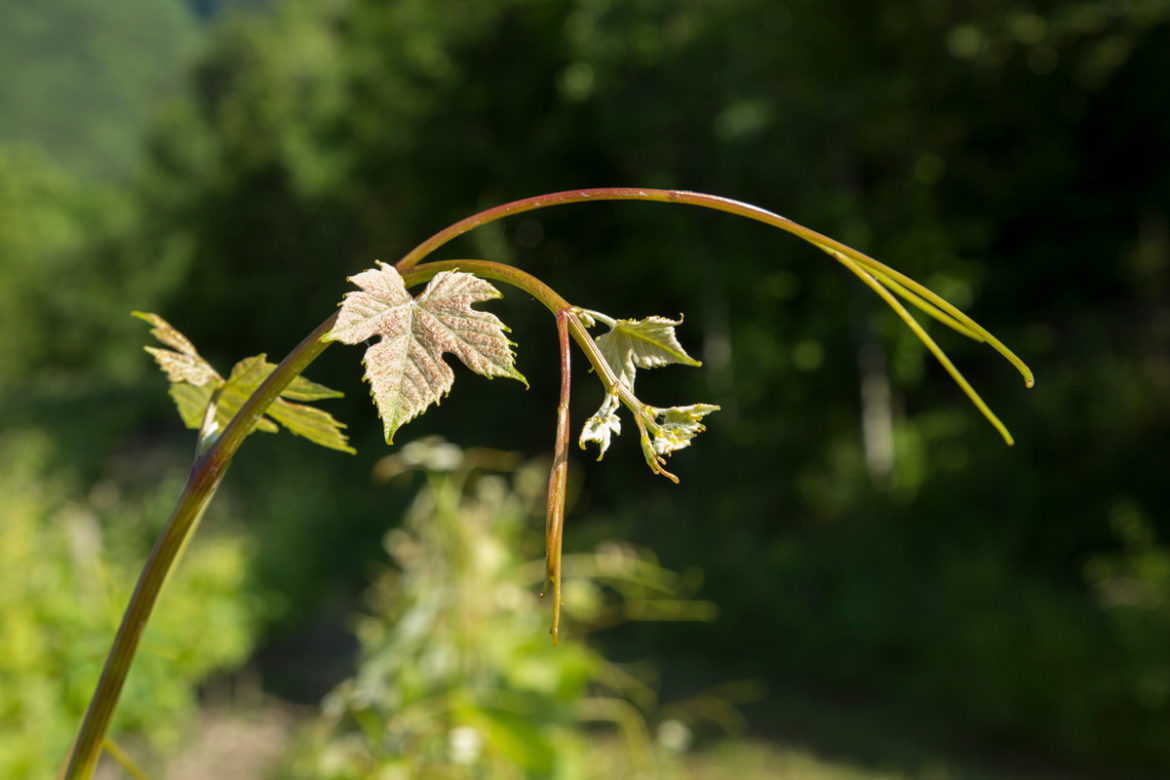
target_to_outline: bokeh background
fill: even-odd
[[[600,464],[583,452],[574,464],[566,552],[623,549],[676,573],[705,620],[629,621],[587,633],[595,678],[608,663],[635,664],[648,693],[638,706],[661,777],[1145,777],[1170,773],[1170,99],[1170,4],[1164,0],[889,0],[349,0],[309,1],[47,0],[0,3],[0,621],[0,775],[39,776],[54,770],[89,696],[131,584],[187,473],[194,437],[181,426],[130,310],[159,311],[223,372],[244,355],[282,356],[332,310],[355,271],[395,258],[445,224],[498,202],[571,187],[617,185],[688,188],[755,202],[846,242],[928,284],[992,330],[1035,369],[1034,390],[988,348],[939,331],[940,341],[1017,437],[1009,450],[892,313],[830,259],[787,235],[721,214],[655,204],[591,204],[530,214],[469,235],[440,254],[508,261],[536,273],[576,303],[621,317],[686,314],[679,338],[705,367],[664,369],[639,380],[640,396],[662,405],[707,401],[723,406],[694,446],[671,460],[680,486],[650,475],[628,430]],[[124,699],[114,737],[159,776],[203,776],[221,747],[237,776],[354,776],[397,759],[336,751],[344,713],[374,707],[350,687],[319,715],[321,697],[368,668],[407,611],[369,593],[432,593],[408,573],[428,557],[402,553],[403,517],[442,517],[444,490],[485,505],[482,489],[524,496],[523,468],[475,487],[451,472],[375,480],[375,465],[387,454],[353,348],[331,348],[307,375],[347,393],[327,409],[349,424],[356,457],[316,448],[287,434],[249,438],[162,603]],[[536,303],[508,290],[491,308],[510,325],[531,390],[458,371],[453,395],[399,434],[539,458],[551,451],[559,373],[551,318]],[[429,727],[461,776],[570,776],[568,743],[541,743],[554,726],[572,733],[583,756],[611,750],[620,737],[551,709],[506,723],[456,716]],[[436,626],[429,641],[385,664],[391,687],[445,640]],[[579,370],[572,413],[578,426],[601,399],[595,379]],[[596,681],[547,694],[570,711]],[[538,620],[513,624],[543,642],[547,604],[533,603]],[[487,679],[518,680],[509,655]],[[542,667],[564,676],[577,647]],[[513,507],[536,535],[543,520]]]

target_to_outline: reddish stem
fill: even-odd
[[[733,214],[786,231],[816,246],[837,259],[844,257],[850,259],[891,282],[895,288],[906,288],[913,297],[921,297],[945,314],[944,321],[951,318],[962,325],[962,330],[975,333],[1013,364],[1023,376],[1027,387],[1034,385],[1030,369],[1010,350],[989,332],[965,314],[911,278],[840,242],[773,212],[736,200],[697,192],[674,190],[612,187],[570,190],[518,200],[479,212],[436,233],[403,256],[395,267],[404,275],[429,254],[458,236],[478,227],[505,217],[551,206],[593,201],[646,201],[687,204]],[[967,393],[986,415],[986,407],[972,392]],[[997,421],[993,421],[1006,437],[1011,438]],[[957,379],[957,371],[951,374]]]
[[[688,191],[641,188],[606,187],[569,190],[522,199],[484,210],[457,222],[432,235],[401,258],[395,267],[404,274],[437,249],[457,237],[476,228],[505,217],[551,206],[593,201],[629,201],[633,200],[690,204],[731,213],[785,229],[807,238],[814,235],[821,239],[828,239],[804,228],[782,216],[749,204],[722,197]]]
[[[554,645],[558,643],[560,614],[562,604],[561,575],[561,557],[566,496],[567,462],[569,443],[569,412],[571,377],[568,319],[574,316],[568,309],[561,309],[556,315],[561,361],[561,387],[557,415],[557,429],[553,463],[550,474],[546,523],[546,569],[545,594],[550,581],[553,587],[553,623],[550,631]]]

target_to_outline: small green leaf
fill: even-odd
[[[310,381],[301,376],[296,376],[281,394],[282,398],[294,401],[311,401],[338,398],[342,398],[344,393]]]
[[[222,431],[252,394],[275,367],[266,361],[266,355],[262,354],[243,359],[235,364],[227,381],[221,388],[216,411],[216,421]],[[262,416],[256,423],[255,429],[274,434],[278,429],[276,425]]]
[[[202,430],[207,416],[208,427],[203,434],[212,438],[223,430],[247,400],[276,367],[262,354],[241,360],[234,366],[228,379],[224,380],[198,353],[189,340],[157,314],[134,312],[135,316],[154,325],[151,333],[169,349],[146,347],[171,382],[169,392],[187,428]],[[291,432],[323,446],[354,454],[341,430],[346,427],[324,411],[286,400],[306,401],[340,397],[342,393],[297,376],[258,420],[253,429],[273,433],[279,431],[278,422]],[[215,399],[214,418],[208,417],[208,408]]]
[[[175,404],[186,427],[192,429],[199,429],[202,424],[205,412],[215,390],[215,385],[210,383],[203,386],[198,386],[184,382],[172,382],[168,392]]]
[[[146,351],[152,355],[171,382],[185,382],[197,386],[207,386],[222,381],[216,372],[201,357],[183,354],[177,352],[150,347],[144,347]]]
[[[485,280],[467,273],[447,270],[436,275],[418,297],[412,299],[395,267],[378,262],[378,267],[349,278],[362,290],[346,293],[335,326],[323,339],[356,344],[376,336],[380,339],[367,348],[363,360],[372,395],[383,422],[385,439],[390,444],[397,429],[441,400],[454,384],[454,374],[443,358],[444,353],[454,353],[469,369],[489,378],[500,376],[527,382],[514,366],[513,344],[505,336],[507,329],[495,315],[471,308],[473,303],[500,297],[499,291]]]
[[[348,443],[345,434],[341,432],[346,426],[335,419],[327,412],[307,405],[292,403],[279,398],[267,410],[266,415],[277,421],[293,434],[301,436],[319,445],[336,450],[352,453],[357,452]]]
[[[671,364],[681,364],[700,367],[700,362],[689,356],[678,342],[674,327],[682,323],[682,319],[672,320],[662,317],[653,316],[640,320],[616,320],[610,331],[594,339],[600,350],[618,378],[633,391],[636,368],[655,368]]]
[[[165,350],[152,347],[143,348],[152,355],[171,382],[184,382],[199,386],[223,380],[209,363],[200,356],[191,342],[157,314],[134,311],[132,315],[153,325],[151,333],[157,340],[173,349]]]
[[[165,320],[157,314],[147,312],[133,311],[132,316],[144,320],[154,326],[150,332],[159,342],[181,353],[198,358],[198,354],[194,346],[185,336],[175,329]]]
[[[255,428],[267,432],[275,432],[279,429],[272,420],[277,421],[292,433],[329,448],[352,453],[357,452],[349,446],[342,430],[346,426],[324,411],[284,400],[287,393],[282,393],[259,420]],[[239,361],[233,368],[231,375],[221,391],[216,418],[222,429],[277,366],[266,361],[264,353]],[[338,397],[341,393],[305,380],[298,388],[289,383],[296,397],[304,399]]]
[[[654,368],[671,364],[698,366],[699,362],[689,356],[678,342],[674,328],[682,322],[661,317],[649,317],[642,320],[616,320],[597,312],[582,312],[577,314],[587,326],[597,320],[609,325],[610,330],[594,340],[602,357],[609,366],[616,380],[616,387],[606,387],[606,396],[600,409],[586,421],[579,438],[579,444],[583,449],[589,441],[596,442],[600,449],[598,460],[606,453],[612,436],[620,434],[621,426],[616,411],[620,400],[633,412],[639,431],[641,448],[651,470],[677,482],[677,478],[663,468],[667,456],[689,445],[694,436],[706,429],[700,421],[707,414],[720,409],[717,405],[705,404],[660,408],[642,403],[633,393],[637,368]]]

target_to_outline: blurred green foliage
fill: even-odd
[[[45,0],[35,3],[5,3],[0,8],[0,90],[0,143],[25,142],[47,149],[60,164],[84,178],[103,179],[123,177],[138,164],[141,151],[141,129],[156,106],[181,92],[183,61],[193,55],[199,29],[193,17],[179,0],[129,0],[114,6],[82,0]]]
[[[468,238],[447,256],[483,255],[533,268],[577,302],[627,316],[684,309],[707,368],[697,377],[657,377],[664,395],[711,397],[725,408],[703,447],[686,452],[680,489],[646,483],[623,450],[587,471],[588,507],[596,525],[654,546],[667,561],[702,561],[725,611],[725,632],[656,631],[637,641],[701,670],[734,663],[776,677],[875,693],[1007,743],[1023,741],[1078,759],[1163,764],[1170,702],[1153,702],[1138,680],[1156,672],[1126,649],[1133,635],[1084,575],[1087,561],[1125,549],[1110,527],[1111,508],[1123,497],[1150,517],[1152,546],[1166,545],[1168,248],[1169,164],[1160,136],[1170,119],[1152,84],[1169,69],[1166,2],[1107,6],[1059,1],[1027,14],[993,3],[973,9],[914,0],[859,7],[852,2],[510,2],[483,4],[282,3],[262,23],[229,23],[195,75],[196,93],[184,119],[160,126],[149,185],[166,241],[188,234],[190,275],[174,305],[219,344],[274,342],[290,325],[279,306],[257,314],[248,298],[255,289],[326,312],[337,295],[319,280],[387,259],[451,219],[506,197],[592,183],[685,186],[755,200],[852,243],[937,287],[1016,345],[1037,370],[1039,389],[1022,397],[982,351],[947,342],[1017,435],[1017,449],[1006,452],[958,398],[907,332],[827,262],[792,242],[718,217],[638,206],[604,206],[541,214]],[[523,405],[496,389],[462,388],[419,430],[531,450],[548,447],[549,423],[529,410],[555,407],[553,382],[538,379],[553,353],[540,313],[505,300],[501,307],[521,342],[519,367],[535,382]],[[887,424],[893,449],[862,439],[867,413]],[[1164,645],[1157,632],[1146,632],[1151,655]],[[887,396],[863,395],[874,380]]]
[[[60,164],[43,147],[27,142],[0,143],[0,265],[4,282],[0,287],[0,394],[22,401],[31,400],[31,390],[49,394],[92,389],[95,384],[127,381],[143,374],[139,359],[119,346],[138,332],[126,315],[136,299],[153,300],[178,282],[177,267],[163,256],[146,257],[127,250],[127,243],[136,229],[136,205],[123,188],[81,177]]]
[[[127,387],[150,370],[125,344],[141,340],[141,331],[126,317],[130,308],[174,286],[176,278],[165,257],[146,257],[128,249],[140,212],[129,191],[117,182],[136,166],[141,152],[141,126],[166,87],[172,92],[196,29],[179,4],[141,4],[141,9],[54,1],[34,6],[7,3],[0,11],[0,70],[7,74],[0,89],[0,393],[7,412],[0,428],[0,502],[6,507],[0,530],[0,560],[12,577],[0,598],[0,776],[48,776],[57,770],[89,700],[124,606],[153,539],[181,485],[185,457],[146,437],[128,441],[126,433],[143,419],[142,396]],[[253,648],[263,602],[248,585],[246,538],[222,533],[199,541],[172,579],[130,675],[111,736],[145,738],[154,751],[173,751],[196,702],[197,686],[211,673],[241,664]]]
[[[0,769],[3,777],[48,777],[57,770],[85,710],[125,603],[149,547],[149,533],[179,488],[181,474],[173,473],[153,484],[111,476],[80,496],[67,478],[46,469],[54,446],[41,434],[27,432],[6,437],[0,449],[0,503],[6,508],[0,528],[0,567],[8,579],[0,594]],[[116,740],[128,733],[147,738],[154,749],[172,750],[181,739],[183,723],[195,704],[195,686],[211,672],[237,666],[253,646],[258,604],[247,592],[247,547],[242,537],[220,534],[197,541],[169,584],[124,689],[111,736]]]
[[[1027,395],[988,352],[944,335],[943,344],[1012,429],[1018,446],[1006,451],[908,333],[837,268],[792,239],[720,216],[650,205],[595,205],[530,215],[464,238],[446,254],[517,262],[580,304],[628,317],[685,311],[684,344],[706,368],[646,377],[656,398],[706,397],[724,407],[701,444],[678,455],[679,487],[651,482],[628,442],[583,469],[583,494],[567,528],[569,553],[613,537],[652,547],[666,566],[703,565],[720,626],[628,626],[606,638],[612,652],[659,655],[671,690],[723,679],[728,666],[783,686],[875,698],[999,749],[1030,751],[1105,775],[1168,766],[1166,561],[1170,551],[1170,225],[1170,107],[1162,88],[1170,68],[1170,2],[1050,0],[1025,7],[1002,2],[802,0],[453,0],[448,3],[286,0],[262,15],[218,18],[182,92],[156,110],[144,160],[123,189],[83,182],[69,161],[28,133],[0,150],[0,384],[9,425],[44,425],[61,444],[51,458],[89,484],[110,452],[131,451],[175,425],[158,382],[153,406],[130,384],[150,370],[127,311],[157,309],[223,365],[261,350],[276,356],[335,308],[347,275],[397,255],[448,222],[505,199],[583,185],[678,186],[755,201],[852,244],[933,286],[987,325],[1033,365],[1039,385]],[[286,625],[360,591],[381,554],[378,540],[409,494],[358,480],[382,446],[353,352],[335,348],[314,367],[313,376],[348,393],[336,415],[351,425],[358,461],[251,440],[229,478],[233,509],[262,540],[252,566],[260,586],[283,593]],[[530,392],[467,379],[440,409],[403,431],[535,453],[549,448],[556,404],[555,342],[547,315],[511,295],[492,307],[513,329]],[[572,413],[579,421],[601,394],[585,375]]]
[[[399,527],[386,534],[385,547],[396,566],[378,577],[370,592],[370,611],[356,627],[363,649],[354,675],[326,698],[318,735],[290,771],[296,776],[333,778],[386,777],[662,777],[672,758],[688,748],[698,719],[738,720],[732,705],[711,695],[697,707],[660,710],[642,669],[612,663],[580,640],[582,634],[629,620],[712,620],[714,606],[687,598],[698,582],[662,569],[649,553],[613,541],[565,559],[564,611],[568,640],[555,647],[548,637],[549,608],[536,595],[545,570],[539,558],[538,520],[543,513],[548,463],[520,464],[515,455],[487,450],[466,451],[434,438],[410,443],[378,465],[382,473],[426,469],[426,484]],[[596,744],[607,732],[587,729],[586,724],[609,724],[625,750],[598,753]],[[514,471],[511,480],[489,471]],[[653,737],[651,717],[661,721]]]

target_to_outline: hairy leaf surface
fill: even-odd
[[[700,421],[704,416],[720,409],[715,405],[698,403],[690,405],[665,408],[648,408],[647,427],[653,437],[653,451],[660,456],[665,456],[689,446],[693,437],[706,429]]]
[[[648,464],[653,471],[677,482],[677,478],[663,468],[667,456],[690,445],[692,438],[705,429],[700,419],[720,408],[712,403],[660,408],[642,403],[633,393],[637,368],[654,368],[672,364],[699,366],[700,362],[689,356],[678,341],[674,328],[683,321],[654,316],[639,320],[615,320],[597,312],[582,312],[578,315],[587,328],[599,320],[609,325],[610,331],[594,339],[600,353],[616,378],[617,386],[608,388],[600,409],[586,421],[578,440],[582,450],[590,440],[599,446],[598,461],[605,455],[612,436],[621,434],[621,424],[616,412],[620,402],[625,404],[635,416],[642,450]]]
[[[486,377],[510,377],[528,384],[514,366],[513,345],[506,336],[507,329],[495,315],[471,308],[475,302],[501,297],[497,288],[472,274],[447,270],[436,275],[418,297],[411,298],[401,277],[393,267],[379,262],[378,267],[349,278],[361,291],[346,293],[335,326],[324,339],[356,344],[376,336],[379,340],[367,348],[363,361],[375,403],[383,422],[386,441],[391,444],[397,428],[419,415],[449,392],[455,376],[442,355],[452,352],[470,369]]]
[[[199,354],[187,338],[156,314],[133,312],[135,316],[154,325],[151,332],[160,342],[173,349],[145,348],[155,359],[171,383],[169,392],[186,426],[198,430],[203,428],[209,405],[215,403],[213,422],[209,427],[218,432],[223,430],[252,394],[276,367],[262,354],[243,359],[234,366],[228,379],[224,380]],[[297,376],[255,424],[254,429],[272,433],[279,431],[278,422],[291,432],[322,446],[353,453],[342,430],[346,427],[325,411],[290,401],[308,401],[341,397],[342,393]]]
[[[586,443],[591,441],[598,444],[599,450],[598,460],[602,459],[610,444],[611,435],[621,435],[621,424],[616,412],[620,402],[617,396],[611,393],[607,393],[602,405],[596,413],[587,420],[580,435],[578,443],[581,449],[586,449]]]
[[[145,346],[146,351],[151,354],[172,383],[183,382],[196,386],[203,386],[222,379],[212,366],[203,359],[189,340],[157,314],[135,311],[132,315],[152,324],[151,334],[161,343],[171,348],[166,350]]]
[[[663,317],[653,316],[640,320],[617,319],[611,330],[595,339],[602,354],[620,380],[633,390],[636,368],[654,368],[676,363],[698,367],[702,364],[688,355],[678,341],[675,332],[675,326],[680,325],[682,320],[671,320]]]

